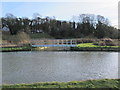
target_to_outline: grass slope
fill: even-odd
[[[3,85],[3,88],[115,88],[120,89],[119,85],[120,81],[120,79],[102,79],[98,80],[92,80],[82,81],[78,81],[64,82],[42,82],[30,84],[15,84],[7,85]]]
[[[101,48],[99,47],[108,48],[106,47],[111,48],[109,47],[113,48],[117,48],[120,47],[120,46],[101,46],[95,45],[92,43],[81,43],[83,44],[78,44],[76,47],[80,48],[85,47],[94,47],[92,48],[96,47]]]

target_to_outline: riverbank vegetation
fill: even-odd
[[[5,52],[18,51],[29,51],[33,49],[29,46],[30,47],[26,46],[21,46],[23,47],[6,47],[0,48],[0,51]]]
[[[80,51],[119,51],[120,46],[102,46],[94,45],[94,43],[82,43],[77,45],[75,46],[77,47],[72,47],[68,49],[67,50],[68,51],[77,51],[75,50]],[[55,51],[53,50],[62,51],[60,50],[66,51],[66,50],[65,48],[61,49],[59,48],[61,47],[50,47],[52,48],[48,47],[37,47],[35,48],[31,46],[18,46],[14,47],[4,47],[0,48],[0,51],[4,52],[17,51],[32,51],[30,50],[35,51],[39,51],[37,50],[42,51]]]
[[[52,48],[48,47],[33,47],[29,44],[21,45],[23,46],[18,46],[4,47],[0,48],[0,51],[6,52],[15,51],[31,51],[29,50],[38,51],[38,50],[42,51],[46,50],[47,51],[55,51],[53,50],[62,51],[60,50],[66,51],[67,50],[68,51],[77,51],[75,50],[80,51],[117,51],[118,53],[120,46],[117,46],[116,44],[116,46],[112,44],[109,43],[108,46],[104,41],[104,45],[102,41],[102,45],[100,40],[99,42],[98,42],[88,43],[81,43],[77,45],[76,46],[76,47],[67,48],[67,45],[65,50],[65,48],[64,46],[64,48],[62,47],[63,48],[57,47],[50,47]]]
[[[6,85],[8,84],[5,85],[4,83],[3,88],[113,88],[120,89],[119,83],[120,85],[120,80],[118,79],[100,79],[98,80],[92,80],[82,81],[78,81],[64,82],[41,82],[29,84],[10,84]]]
[[[94,43],[81,43],[83,44],[79,44],[75,47],[79,48],[86,47],[87,49],[87,47],[100,48],[116,48],[120,47],[120,46],[102,46],[94,45]]]
[[[112,51],[119,52],[119,50],[120,46],[102,46],[96,45],[93,43],[84,43],[76,45],[76,47],[71,47],[70,51],[71,50],[72,51]]]

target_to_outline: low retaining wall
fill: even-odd
[[[70,51],[70,47],[46,47],[48,48],[42,47],[33,47],[32,50],[35,51]]]
[[[0,51],[4,52],[8,52],[21,51],[108,51],[119,52],[120,50],[120,48],[116,48],[106,47],[108,48],[104,47],[80,47],[82,48],[74,47],[53,47],[43,48],[37,47],[33,48],[29,48],[17,49],[10,49],[8,48],[10,47],[6,48],[6,50],[0,50]],[[15,48],[15,47],[14,46],[14,48]]]

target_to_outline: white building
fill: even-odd
[[[6,32],[10,31],[8,27],[4,26],[1,30]]]

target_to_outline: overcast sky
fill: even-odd
[[[118,1],[116,0],[84,0],[72,0],[68,2],[69,1],[57,0],[49,0],[49,3],[48,0],[44,0],[44,3],[43,0],[25,0],[17,0],[17,2],[14,0],[2,0],[2,16],[5,16],[6,13],[11,13],[16,16],[19,17],[27,17],[32,18],[33,14],[34,13],[38,13],[43,17],[48,16],[53,17],[51,16],[55,16],[56,19],[63,20],[71,20],[73,15],[76,16],[78,16],[80,14],[90,14],[101,15],[108,18],[111,22],[112,25],[114,26],[118,25]],[[38,1],[40,2],[35,2]],[[25,1],[27,2],[24,2]]]

